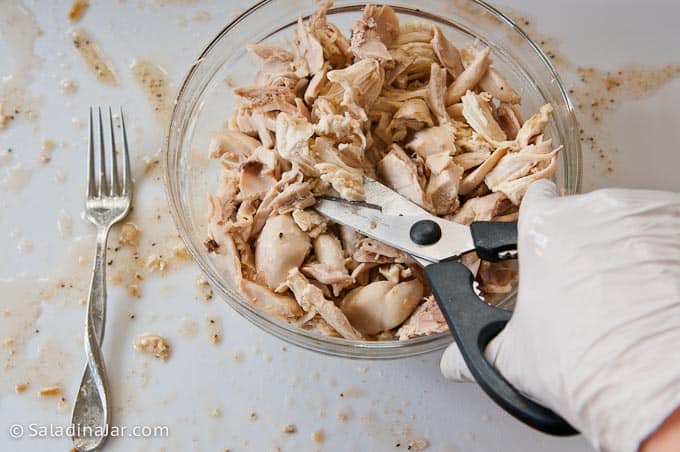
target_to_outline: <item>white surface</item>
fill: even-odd
[[[206,303],[198,299],[195,284],[196,269],[188,263],[164,277],[145,280],[142,300],[133,300],[122,290],[112,287],[104,351],[114,392],[115,425],[168,425],[170,438],[109,440],[106,450],[275,450],[405,450],[409,440],[425,438],[433,451],[580,451],[589,449],[582,438],[556,439],[531,431],[502,412],[473,385],[457,385],[444,381],[438,370],[439,354],[391,362],[358,362],[325,357],[286,345],[255,328],[218,300]],[[34,169],[28,186],[18,191],[0,188],[0,237],[7,243],[0,250],[0,278],[51,277],[73,265],[73,239],[61,239],[55,223],[61,209],[72,216],[75,237],[92,231],[79,217],[82,206],[84,139],[87,130],[73,127],[71,117],[85,118],[88,104],[123,105],[126,109],[132,149],[139,157],[155,153],[161,144],[162,131],[128,68],[133,58],[148,58],[166,68],[175,87],[200,49],[248,1],[212,2],[167,1],[165,6],[135,2],[94,2],[81,22],[112,61],[122,82],[118,87],[102,87],[86,69],[68,41],[67,2],[27,2],[44,34],[36,40],[35,51],[44,61],[34,75],[29,91],[41,99],[37,121],[17,121],[0,132],[0,151],[11,146],[14,157],[9,166],[0,167],[0,176],[18,162]],[[595,65],[606,69],[633,62],[654,65],[673,63],[680,5],[670,0],[649,2],[577,0],[567,8],[551,1],[517,0],[511,6],[533,18],[532,28],[555,38],[561,54],[580,65]],[[680,115],[680,83],[676,80],[643,101],[628,102],[606,118],[596,132],[617,151],[610,154],[615,172],[605,177],[595,155],[585,149],[584,189],[612,185],[680,190],[677,119]],[[76,303],[46,303],[36,325],[40,329],[17,354],[19,359],[36,360],[36,351],[58,344],[59,354],[37,368],[53,381],[61,382],[70,408],[84,362],[79,340],[85,311]],[[0,450],[68,450],[71,442],[67,438],[13,440],[6,431],[11,423],[67,425],[70,413],[57,410],[55,399],[39,399],[33,384],[25,394],[0,391]],[[172,340],[173,356],[165,363],[142,356],[131,348],[131,340],[142,331],[157,331]],[[136,209],[154,209],[163,204],[163,191],[158,181],[146,179]],[[204,324],[206,314],[220,318],[225,337],[220,345],[211,344]],[[52,162],[43,166],[37,160],[43,138],[66,142],[66,148],[54,150]],[[0,295],[2,309],[26,302],[11,281]],[[0,42],[0,76],[10,74],[13,67],[5,43]],[[197,321],[200,331],[192,338],[183,338],[177,331],[187,318]],[[75,79],[80,87],[74,95],[65,96],[57,89],[60,79]],[[35,377],[2,370],[1,378],[14,384]],[[31,240],[33,251],[24,254],[16,248],[18,239]],[[291,436],[281,432],[283,425],[295,422],[299,431]],[[317,444],[310,436],[319,428],[325,432],[326,441]],[[191,20],[196,11],[209,11],[209,21]],[[67,176],[63,185],[53,180],[59,170]],[[338,411],[350,414],[346,423],[335,418]],[[564,79],[575,81],[575,74],[564,73]],[[219,417],[210,416],[215,407],[222,411]],[[253,410],[259,416],[255,422],[248,419]],[[19,230],[21,239],[10,237]]]

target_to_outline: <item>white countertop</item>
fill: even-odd
[[[197,270],[191,263],[173,258],[163,275],[145,273],[140,298],[132,297],[122,285],[111,285],[104,352],[112,385],[115,425],[167,425],[170,436],[145,439],[111,437],[105,450],[200,450],[263,451],[362,450],[381,451],[406,450],[410,441],[424,439],[432,451],[589,451],[583,438],[556,439],[531,431],[501,411],[474,384],[457,385],[444,381],[438,370],[439,353],[391,362],[359,362],[327,357],[286,345],[240,318],[220,300],[204,301],[196,285]],[[30,426],[66,426],[84,362],[81,339],[85,308],[78,303],[86,294],[93,229],[81,219],[86,127],[78,127],[78,120],[85,122],[88,105],[124,105],[137,170],[159,149],[163,130],[128,67],[133,59],[148,59],[165,68],[174,87],[205,43],[250,2],[246,0],[214,1],[94,1],[78,25],[87,30],[114,66],[120,80],[119,86],[105,86],[95,80],[71,45],[67,17],[70,1],[24,1],[42,32],[32,48],[39,61],[28,60],[28,95],[36,117],[31,119],[23,112],[0,131],[0,239],[0,334],[3,341],[14,336],[15,344],[0,345],[0,450],[70,450],[69,438],[10,438],[9,425],[22,424],[28,437]],[[588,88],[580,83],[575,66],[593,66],[606,71],[634,63],[656,68],[675,62],[680,3],[669,1],[573,0],[569,7],[539,0],[506,1],[529,22],[529,32],[553,38],[545,46],[571,62],[557,67],[579,102]],[[677,169],[680,165],[680,80],[674,79],[653,89],[639,88],[636,96],[614,92],[615,102],[605,110],[584,106],[581,120],[585,135],[597,137],[597,150],[584,149],[584,190],[608,186],[680,189]],[[142,228],[142,241],[163,243],[166,249],[178,243],[165,203],[158,169],[136,174],[139,194],[134,207],[141,224],[161,215],[155,230]],[[144,331],[158,332],[171,340],[172,356],[166,363],[143,355],[132,348],[132,339]],[[0,34],[0,77],[15,73],[17,63],[12,54],[19,44],[5,39],[31,35],[30,19],[20,33]],[[220,344],[211,343],[205,317],[218,318],[223,338]],[[65,399],[37,397],[37,390],[52,383],[61,385]],[[38,161],[45,138],[56,142],[49,164]],[[5,15],[17,0],[0,0],[0,27],[8,27]],[[58,86],[63,79],[76,81],[77,92],[63,95]],[[124,272],[126,261],[114,258],[110,272]],[[27,392],[15,394],[15,384],[29,382]],[[286,424],[296,424],[297,434],[282,433]],[[324,442],[312,440],[316,429],[324,431]],[[592,113],[603,113],[597,125],[590,120]],[[1,153],[11,147],[10,157]]]

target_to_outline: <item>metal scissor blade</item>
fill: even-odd
[[[429,216],[430,214],[423,208],[381,183],[368,177],[364,177],[364,182],[365,202],[371,204],[380,206],[383,214],[390,215]]]
[[[421,260],[432,263],[463,254],[475,248],[469,228],[434,216],[423,210],[424,214],[411,216],[387,215],[376,209],[340,200],[326,199],[318,199],[315,208],[318,212],[337,223],[353,228],[361,233],[407,253]],[[410,238],[410,231],[413,224],[421,220],[430,220],[439,224],[442,232],[442,237],[436,244],[424,246],[414,243]]]

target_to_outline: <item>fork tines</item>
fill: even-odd
[[[130,162],[124,118],[122,109],[120,109],[120,137],[122,149],[122,180],[119,180],[113,116],[110,106],[108,108],[109,137],[110,145],[108,163],[106,157],[104,130],[101,108],[97,107],[98,127],[98,159],[95,155],[95,138],[93,112],[92,106],[89,111],[88,169],[87,186],[87,198],[126,196],[130,193]],[[112,169],[107,180],[107,165]],[[95,172],[95,160],[99,162]]]

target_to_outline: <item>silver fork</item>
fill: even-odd
[[[73,445],[81,452],[95,450],[103,444],[108,435],[111,412],[108,382],[101,347],[104,334],[106,313],[106,247],[108,235],[112,226],[126,216],[130,208],[132,195],[129,153],[122,108],[120,114],[122,157],[122,179],[119,180],[114,133],[113,116],[109,106],[110,151],[109,160],[110,172],[107,179],[107,165],[101,109],[97,109],[99,135],[98,152],[98,159],[95,158],[95,145],[92,107],[89,114],[88,172],[87,181],[86,218],[97,227],[97,236],[96,249],[88,300],[84,344],[87,361],[73,408],[71,421]],[[95,171],[95,160],[99,161]]]

